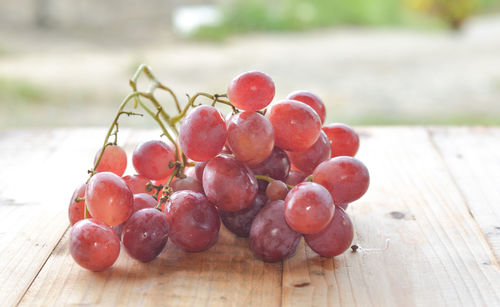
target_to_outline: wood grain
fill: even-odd
[[[500,262],[500,129],[479,127],[472,128],[463,127],[459,128],[434,128],[430,130],[435,145],[441,153],[443,158],[462,194],[466,201],[471,213],[489,242],[496,256],[497,262]]]
[[[500,306],[500,272],[494,256],[476,223],[469,213],[466,203],[438,152],[429,138],[427,131],[422,128],[371,128],[361,130],[362,142],[359,158],[365,162],[371,173],[371,185],[368,194],[348,208],[348,212],[352,217],[357,235],[353,242],[361,247],[356,253],[347,252],[333,260],[318,257],[302,243],[295,256],[284,263],[283,282],[283,306],[316,306],[337,305],[360,306],[370,305],[381,306],[427,306],[431,305],[466,306]]]

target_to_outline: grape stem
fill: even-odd
[[[263,181],[272,182],[277,180],[271,177],[264,175],[255,175],[255,178],[259,180],[265,180]],[[294,188],[294,186],[292,185],[286,184],[287,188],[290,189]]]
[[[76,202],[85,201],[85,197],[76,197],[74,201]]]

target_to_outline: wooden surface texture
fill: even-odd
[[[161,256],[147,265],[130,258],[123,249],[116,264],[107,272],[93,273],[80,268],[72,259],[68,249],[69,224],[67,214],[69,199],[76,186],[85,180],[94,155],[104,136],[104,129],[15,130],[0,132],[0,305],[47,306],[75,305],[182,306],[500,306],[500,128],[470,127],[360,127],[361,147],[357,157],[368,166],[372,182],[367,194],[348,208],[356,232],[353,244],[360,246],[356,253],[349,251],[333,259],[320,258],[301,241],[294,256],[281,263],[264,263],[253,258],[246,239],[236,237],[223,228],[217,244],[207,252],[189,254],[178,250],[170,241]],[[141,130],[124,130],[118,140],[130,154],[138,142],[157,137],[157,131]],[[127,173],[133,173],[130,164]]]

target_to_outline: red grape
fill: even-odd
[[[265,196],[259,193],[256,197],[253,203],[248,207],[242,210],[238,211],[231,212],[219,210],[219,214],[222,221],[226,228],[238,236],[243,237],[248,237],[249,235],[252,222],[255,217],[261,209],[266,204],[267,200]]]
[[[267,186],[266,190],[266,194],[267,198],[271,201],[278,200],[284,200],[288,192],[288,188],[286,184],[282,181],[278,180],[277,180],[270,182]]]
[[[92,216],[110,226],[118,225],[126,221],[132,213],[133,207],[133,195],[122,178],[111,172],[102,172],[94,175],[87,184],[85,195],[87,207]]]
[[[338,205],[352,202],[364,195],[368,188],[369,184],[369,175],[368,170],[362,162],[354,158],[345,156],[340,156],[321,163],[314,171],[313,176],[313,181],[322,185],[329,191],[335,204]]]
[[[319,184],[311,182],[304,182],[295,186],[288,194],[285,200],[285,218],[289,226],[296,231],[303,234],[309,234],[316,233],[324,229],[331,220],[334,213],[334,205],[332,199],[328,190]]]
[[[287,177],[290,169],[290,163],[289,159],[287,155],[284,151],[277,147],[275,147],[267,159],[257,165],[249,166],[255,175],[263,175],[268,176],[276,180],[280,180],[284,181]],[[264,192],[269,182],[262,180],[258,180],[259,186],[260,191]]]
[[[178,179],[171,183],[170,186],[174,192],[180,191],[183,190],[188,190],[200,193],[204,193],[203,187],[200,182],[196,179],[192,177],[185,177],[187,178]]]
[[[154,190],[148,192],[147,187],[147,183],[150,183],[150,180],[143,176],[137,174],[135,175],[131,175],[123,176],[122,178],[125,182],[133,194],[143,193],[154,194]]]
[[[243,112],[232,116],[228,123],[228,134],[227,138],[228,144],[232,152],[238,160],[250,165],[255,165],[265,160],[272,152],[274,145],[274,134],[273,127],[267,118],[256,112]]]
[[[194,161],[207,161],[219,154],[225,144],[227,135],[226,124],[222,116],[215,107],[203,105],[195,108],[186,116],[181,125],[179,133],[179,141],[181,149],[187,157]]]
[[[306,173],[312,173],[316,167],[320,163],[329,159],[331,151],[329,139],[323,131],[321,131],[320,136],[316,142],[313,146],[303,151],[295,152],[289,152],[289,157],[292,165],[296,167],[300,170]]]
[[[147,262],[151,261],[159,255],[165,246],[168,240],[169,224],[166,215],[157,209],[151,208],[146,208],[135,212],[124,225],[122,235],[122,239],[125,249],[130,256],[142,262]]]
[[[323,130],[327,135],[331,145],[331,157],[342,156],[350,156],[354,157],[358,151],[359,145],[359,137],[353,129],[347,125],[338,123],[334,123],[323,127]]]
[[[331,221],[325,229],[318,233],[312,234],[304,235],[305,240],[311,249],[323,257],[333,257],[339,255],[349,248],[352,242],[354,234],[353,226],[349,217],[342,208],[336,207],[333,219]]]
[[[202,185],[203,181],[203,174],[205,167],[208,162],[196,162],[195,165],[195,170],[196,178]]]
[[[127,163],[127,156],[124,150],[120,146],[114,145],[107,145],[105,149],[100,161],[96,169],[97,172],[112,172],[118,175],[118,176],[122,176],[126,169]],[[95,156],[94,163],[96,163],[98,159],[102,149],[99,149]]]
[[[161,141],[148,141],[138,145],[134,151],[132,159],[134,167],[139,174],[147,178],[154,180],[165,178],[169,176],[173,172],[174,168],[170,168],[169,163],[175,161],[175,149],[171,146]]]
[[[326,115],[326,109],[324,104],[320,98],[314,94],[308,91],[300,90],[301,91],[296,91],[289,94],[287,98],[287,99],[299,101],[308,105],[315,110],[318,115],[320,118],[322,125],[325,121]]]
[[[170,199],[165,207],[165,211],[170,227],[169,237],[176,246],[188,252],[199,252],[208,249],[216,243],[220,227],[220,219],[216,209],[203,194],[185,190],[177,192],[171,195]]]
[[[142,209],[148,208],[152,208],[156,207],[157,203],[157,201],[154,197],[149,194],[145,193],[139,193],[133,195],[133,208],[132,212],[134,213]]]
[[[321,128],[321,122],[319,117],[313,109],[304,103],[292,100],[285,100],[273,105],[269,111],[265,115],[270,121],[275,131],[275,144],[282,149],[290,151],[302,151],[312,146],[317,140],[320,134]]]
[[[252,223],[249,237],[250,241],[250,247],[256,257],[268,262],[274,262],[282,260],[293,254],[297,246],[300,241],[301,235],[289,227],[285,220],[284,213],[284,201],[278,200],[267,204],[257,215]]]
[[[74,200],[78,197],[79,198],[84,198],[85,196],[86,183],[83,183],[75,190],[71,198],[69,206],[68,214],[71,225],[73,225],[77,222],[83,219],[84,219],[84,214],[85,200],[81,200],[77,202]],[[92,217],[88,211],[87,213],[87,217]]]
[[[308,176],[308,174],[300,171],[291,170],[286,180],[286,184],[294,186],[304,181]]]
[[[275,87],[274,83],[270,77],[262,72],[254,71],[250,71],[241,74],[234,78],[229,85],[227,93],[230,101],[236,108],[247,111],[256,111],[265,108],[273,100],[275,93]]]
[[[257,181],[249,168],[234,158],[229,156],[221,155],[209,161],[205,168],[203,175],[203,188],[207,197],[212,203],[216,204],[219,209],[226,211],[239,211],[251,205],[255,198],[258,190]]]
[[[112,266],[115,262],[119,255],[120,249],[120,240],[111,228],[98,220],[92,218],[82,220],[76,223],[71,230],[69,243],[71,255],[80,266],[92,271],[102,271]]]

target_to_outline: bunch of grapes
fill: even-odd
[[[270,262],[281,261],[293,254],[302,236],[311,249],[322,257],[334,257],[348,249],[353,240],[353,225],[345,210],[350,203],[360,198],[368,190],[369,174],[363,163],[354,158],[359,146],[359,138],[353,129],[343,124],[324,124],[326,113],[325,106],[319,97],[308,91],[295,91],[285,99],[271,103],[275,95],[275,84],[268,75],[256,71],[246,72],[234,78],[224,95],[199,93],[191,97],[185,107],[181,108],[175,95],[171,90],[156,80],[147,66],[142,66],[130,82],[134,92],[124,100],[108,132],[103,146],[97,153],[88,181],[75,190],[69,206],[69,219],[73,226],[70,235],[70,251],[76,262],[83,267],[93,271],[105,270],[115,263],[122,245],[131,257],[143,262],[152,261],[162,252],[169,238],[179,248],[187,252],[202,252],[217,243],[221,222],[235,235],[249,238],[249,247],[257,258]],[[121,115],[140,115],[123,109],[129,101],[135,101],[134,108],[142,107],[160,126],[168,141],[153,140],[138,144],[132,155],[132,163],[137,174],[123,176],[127,165],[127,153],[117,144],[118,120]],[[171,93],[179,112],[175,117],[167,114],[152,94],[157,88]],[[149,77],[153,85],[148,92],[137,91],[136,81],[142,71]],[[225,116],[216,108],[217,103],[231,106],[232,111]],[[198,97],[207,97],[212,101],[208,104],[194,104]],[[115,142],[108,142],[111,136],[115,136]]]

